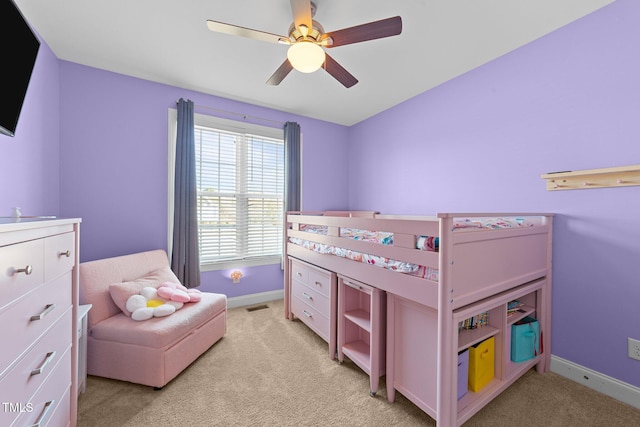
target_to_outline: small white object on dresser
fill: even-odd
[[[76,426],[77,414],[78,372],[78,256],[80,219],[21,218],[0,218],[0,325],[0,342],[4,343],[0,357],[0,426]]]

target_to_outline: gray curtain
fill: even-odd
[[[171,268],[183,285],[189,288],[200,286],[200,278],[197,209],[196,172],[194,122],[194,103],[189,100],[185,100],[181,98],[178,102],[177,115],[177,130],[175,162],[174,209],[173,240],[171,263]]]
[[[284,210],[285,216],[283,219],[283,225],[285,230],[283,242],[281,268],[284,269],[285,263],[284,255],[286,252],[286,229],[287,225],[286,216],[286,211],[301,211],[301,136],[299,124],[294,122],[286,122],[284,126],[285,162],[285,183]]]
[[[300,125],[295,122],[286,122],[284,126],[285,160],[285,196],[284,211],[299,211],[301,207],[301,138]]]

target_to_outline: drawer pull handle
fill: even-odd
[[[363,287],[359,285],[354,284],[350,282],[344,282],[344,284],[352,288],[359,290],[363,290]]]
[[[312,318],[312,314],[311,314],[305,310],[303,310],[303,314],[308,318]]]
[[[67,252],[61,252],[59,253],[59,257],[65,256],[65,257],[69,258],[71,254],[70,250],[65,251]]]
[[[315,285],[320,286],[322,286],[322,283],[318,281],[317,282],[316,280]]]
[[[42,364],[36,369],[32,370],[30,376],[32,376],[37,375],[42,373],[49,362],[51,362],[54,358],[57,352],[53,351],[48,353],[47,354]]]
[[[41,320],[48,314],[55,309],[56,305],[54,304],[49,304],[47,305],[46,305],[44,310],[38,315],[31,316],[31,321]]]
[[[305,298],[312,301],[313,299],[313,297],[308,294],[305,292],[304,291],[303,295]]]
[[[25,273],[27,275],[31,275],[33,270],[33,268],[31,265],[27,265],[25,268],[19,269],[14,269],[13,274]]]
[[[55,401],[51,400],[46,403],[45,404],[42,412],[38,418],[35,424],[33,424],[29,427],[40,427],[44,422],[47,416],[49,411],[53,405]]]
[[[296,273],[298,277],[302,277],[302,276],[301,272],[298,272]]]

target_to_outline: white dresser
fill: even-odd
[[[0,354],[0,426],[75,427],[77,418],[78,372],[77,342],[78,286],[78,265],[79,219],[0,218],[0,340],[2,347]]]

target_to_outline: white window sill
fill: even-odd
[[[210,263],[201,263],[200,268],[202,272],[207,271],[227,270],[236,268],[251,267],[266,265],[281,264],[281,257],[273,257],[256,259],[252,260],[248,259],[244,260],[235,260],[222,262]]]

